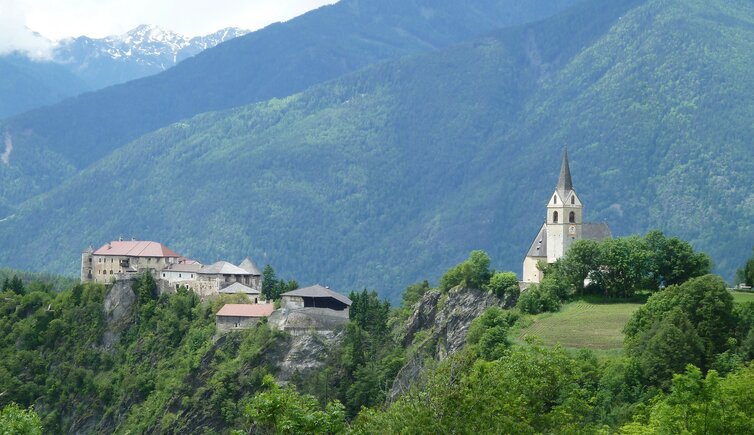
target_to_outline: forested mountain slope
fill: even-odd
[[[545,202],[556,181],[563,144],[568,144],[575,187],[586,207],[586,220],[608,220],[616,236],[656,228],[684,237],[711,254],[718,270],[729,277],[748,254],[754,239],[754,197],[750,192],[754,79],[748,69],[754,62],[754,6],[747,2],[653,1],[640,2],[590,2],[541,23],[508,30],[443,51],[384,63],[294,96],[229,111],[202,115],[147,135],[86,170],[56,190],[26,203],[14,217],[0,223],[0,263],[29,268],[41,263],[53,270],[76,272],[79,251],[89,243],[100,243],[120,233],[162,240],[178,251],[205,261],[249,255],[305,282],[322,282],[343,290],[368,286],[390,296],[418,277],[435,276],[477,247],[500,259],[496,267],[518,271],[525,250],[544,217]]]
[[[10,134],[17,150],[11,165],[0,165],[0,200],[15,205],[54,186],[71,174],[71,167],[81,169],[126,143],[165,125],[206,111],[224,109],[296,93],[314,84],[338,77],[383,59],[447,46],[493,29],[532,21],[555,13],[576,0],[547,0],[523,3],[516,0],[478,0],[459,2],[448,0],[344,0],[334,5],[321,8],[285,23],[279,23],[209,49],[163,73],[66,100],[52,107],[31,111],[0,124],[0,131]]]

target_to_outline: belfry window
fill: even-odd
[[[553,223],[558,223],[558,213],[559,212],[555,211],[553,213]]]
[[[575,197],[573,196],[571,196],[571,203],[572,205],[575,204]]]
[[[575,212],[571,211],[569,214],[569,223],[575,223]]]
[[[554,195],[553,198],[553,204],[557,204],[557,196]]]

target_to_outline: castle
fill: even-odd
[[[540,228],[529,249],[523,262],[523,284],[539,283],[543,276],[538,266],[539,262],[553,263],[563,256],[574,242],[582,239],[599,241],[613,237],[607,223],[586,223],[582,222],[583,214],[583,205],[573,188],[567,150],[565,149],[558,182],[554,192],[547,205],[547,213],[545,221]]]
[[[219,261],[207,266],[180,255],[159,242],[134,240],[128,241],[118,240],[109,242],[95,251],[90,247],[82,253],[81,266],[81,282],[109,283],[115,281],[132,279],[147,271],[151,272],[163,290],[176,290],[183,285],[201,296],[213,296],[222,293],[243,293],[257,301],[260,295],[262,280],[261,272],[253,261],[247,257],[242,263],[237,266],[225,261]]]
[[[283,293],[280,309],[275,310],[273,303],[266,303],[261,293],[262,275],[255,263],[248,257],[237,266],[225,261],[219,261],[207,266],[182,256],[160,243],[151,241],[120,240],[110,242],[95,250],[89,246],[81,255],[81,283],[92,282],[105,284],[135,279],[145,272],[149,272],[154,277],[161,292],[173,292],[182,286],[203,297],[214,297],[224,294],[246,294],[249,303],[239,304],[226,304],[215,314],[218,331],[222,332],[253,327],[263,318],[269,318],[270,325],[274,328],[287,331],[293,334],[304,334],[313,329],[321,333],[332,333],[337,327],[348,323],[351,300],[327,287],[316,285]]]

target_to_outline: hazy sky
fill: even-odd
[[[337,0],[0,0],[0,53],[16,50],[24,51],[36,57],[45,57],[49,49],[48,43],[31,32],[37,32],[49,40],[82,35],[97,37],[123,33],[141,24],[154,24],[188,36],[208,34],[221,28],[233,26],[254,30],[277,21],[284,21],[320,6],[335,3]]]

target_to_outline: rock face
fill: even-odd
[[[279,382],[286,382],[296,373],[304,375],[311,373],[323,366],[331,348],[337,345],[342,341],[343,335],[342,333],[312,333],[292,336],[287,347],[287,351],[278,361],[277,367],[278,371],[276,376]]]
[[[348,314],[348,310],[343,311],[339,311],[323,308],[303,308],[297,309],[281,308],[273,312],[268,321],[273,328],[286,331],[292,335],[308,334],[312,329],[324,334],[331,334],[340,327],[348,323],[349,319]]]
[[[391,402],[408,389],[411,384],[421,376],[427,360],[443,360],[453,353],[459,350],[465,345],[469,327],[474,319],[490,306],[504,307],[509,304],[489,292],[468,288],[456,287],[443,296],[437,289],[427,292],[417,304],[413,313],[406,322],[403,346],[417,345],[417,349],[398,374],[388,395],[388,402]]]
[[[136,280],[125,280],[121,281],[116,281],[105,297],[103,308],[106,318],[106,329],[103,335],[103,344],[105,348],[111,348],[113,344],[119,340],[121,334],[128,326],[130,322],[133,306],[136,301],[136,296],[131,288]]]

